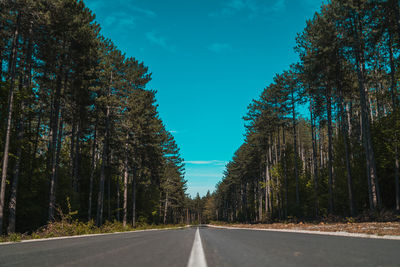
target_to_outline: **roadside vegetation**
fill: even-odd
[[[4,235],[0,237],[0,242],[19,242],[23,240],[38,239],[58,237],[62,237],[83,235],[100,234],[125,232],[154,229],[168,229],[185,227],[185,224],[149,224],[145,222],[138,222],[134,228],[131,224],[124,225],[122,222],[116,220],[112,221],[106,221],[101,226],[97,226],[94,220],[83,222],[75,218],[76,212],[69,211],[67,214],[63,214],[62,209],[56,209],[59,219],[49,223],[30,233],[11,233],[8,235]]]
[[[23,240],[37,239],[59,237],[96,234],[115,233],[133,231],[155,229],[167,229],[185,227],[185,224],[160,224],[156,225],[142,224],[138,224],[135,228],[130,225],[123,226],[122,222],[114,221],[112,222],[106,221],[102,226],[98,227],[93,220],[86,222],[76,220],[68,221],[62,220],[60,221],[50,223],[29,234],[27,233],[23,234],[19,233],[12,233],[8,235],[4,235],[0,237],[0,242],[19,242]]]

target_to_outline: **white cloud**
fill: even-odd
[[[155,32],[147,32],[145,36],[150,42],[156,45],[161,47],[170,52],[176,52],[176,47],[167,43],[166,38],[165,38],[161,36],[157,36]]]
[[[105,20],[104,24],[106,25],[104,26],[110,26],[116,22],[116,17],[114,16],[108,16]]]
[[[199,160],[201,161],[185,161],[186,164],[203,165],[214,165],[221,166],[226,164],[227,163],[226,161],[214,160],[203,161]]]
[[[107,10],[112,13],[114,9],[115,10],[123,10],[127,12],[125,13],[131,15],[129,16],[134,16],[138,14],[141,14],[147,16],[145,17],[153,18],[157,17],[157,15],[154,11],[129,4],[128,5],[126,1],[120,0],[113,0],[113,4],[111,7],[108,0],[85,0],[85,5],[94,10],[103,9],[107,9]]]
[[[136,27],[139,22],[144,20],[153,19],[157,17],[157,15],[154,11],[129,4],[123,1],[119,0],[114,0],[112,6],[109,5],[108,1],[104,0],[85,0],[87,7],[91,9],[94,13],[102,15],[103,20],[101,25],[107,28],[111,28],[115,30],[122,31],[130,30]]]
[[[245,1],[241,0],[234,0],[230,1],[227,5],[228,7],[238,10],[240,10],[246,7],[246,5]]]
[[[311,11],[319,11],[319,9],[324,3],[325,5],[327,1],[325,0],[302,0],[301,2],[303,6]]]
[[[193,164],[200,165],[207,164],[211,164],[214,162],[212,161],[185,161],[186,164]]]
[[[226,51],[231,51],[232,49],[231,45],[226,43],[214,43],[206,47],[211,51],[212,51],[216,53],[220,53]]]
[[[275,12],[279,12],[285,9],[286,7],[286,5],[285,0],[278,0],[278,2],[277,0],[273,6],[272,6],[271,10]]]
[[[186,176],[191,177],[209,178],[221,178],[223,175],[220,173],[190,173],[190,174]]]
[[[156,18],[157,16],[157,15],[154,11],[147,9],[145,9],[137,7],[131,7],[131,9],[139,13],[143,14],[148,17],[151,18]]]
[[[128,28],[133,29],[136,25],[136,20],[133,16],[129,16],[124,12],[117,12],[109,15],[105,18],[104,25],[106,27],[111,27],[115,29],[117,28],[126,30]]]
[[[218,11],[208,14],[212,17],[225,17],[234,15],[240,12],[246,12],[249,18],[252,18],[259,15],[263,15],[273,13],[277,13],[283,11],[286,7],[286,0],[230,0],[225,2],[223,6]]]
[[[124,17],[126,18],[122,18],[118,20],[118,24],[119,22],[120,26],[127,27],[132,27],[136,26],[135,19],[131,17],[130,18],[128,17]]]
[[[96,10],[100,8],[103,8],[105,5],[104,1],[98,0],[86,0],[85,3],[86,7],[88,7],[93,10]]]

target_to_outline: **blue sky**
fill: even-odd
[[[288,68],[290,64],[296,62],[298,57],[293,50],[296,34],[305,27],[306,20],[311,18],[321,5],[323,0],[132,0],[85,0],[86,5],[93,10],[102,28],[102,34],[113,41],[123,52],[145,63],[153,74],[148,88],[158,90],[157,97],[160,115],[169,131],[173,133],[186,163],[186,178],[188,182],[188,193],[194,197],[198,191],[203,196],[208,190],[213,191],[217,182],[221,180],[225,165],[243,141],[244,125],[242,118],[246,113],[247,105],[259,96],[264,88],[271,82],[274,75]]]

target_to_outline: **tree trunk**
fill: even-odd
[[[353,188],[352,174],[351,167],[350,151],[349,144],[349,137],[348,128],[346,117],[348,116],[344,113],[348,112],[344,109],[343,102],[343,95],[342,90],[343,89],[339,88],[339,110],[341,118],[342,125],[341,130],[342,128],[342,133],[344,140],[346,169],[348,194],[350,216],[354,217],[356,214],[354,197]]]
[[[66,41],[63,42],[63,47],[62,51],[63,55],[63,59],[60,63],[59,70],[57,77],[56,90],[53,102],[52,110],[54,111],[53,114],[52,127],[51,150],[49,151],[51,159],[50,189],[49,204],[48,221],[52,221],[54,218],[55,196],[55,187],[57,176],[56,178],[58,165],[56,158],[57,156],[57,142],[59,125],[60,115],[61,96],[62,84],[62,77],[64,77],[64,72],[66,55],[65,53]],[[65,73],[65,78],[67,75]],[[63,85],[66,86],[66,83]]]
[[[296,187],[296,205],[298,208],[300,204],[299,191],[299,183],[298,170],[297,163],[298,159],[297,154],[297,139],[296,122],[295,103],[293,88],[291,92],[292,109],[292,113],[293,141],[294,164],[295,179]]]
[[[364,78],[365,68],[364,51],[361,45],[358,26],[361,30],[360,21],[357,17],[356,25],[358,25],[354,29],[356,44],[355,50],[356,66],[356,70],[358,81],[361,108],[362,128],[363,141],[366,157],[368,181],[371,184],[372,204],[369,209],[374,210],[377,208],[380,208],[380,202],[378,180],[378,175],[377,175],[375,158],[373,149],[371,132],[370,127],[370,121],[365,86]]]
[[[15,232],[16,212],[17,198],[17,193],[20,174],[20,170],[22,151],[22,142],[24,137],[25,129],[25,120],[24,116],[25,106],[25,102],[24,95],[22,89],[22,83],[27,90],[31,84],[32,52],[32,48],[33,44],[32,39],[32,22],[29,29],[29,39],[26,50],[25,67],[24,79],[20,78],[20,92],[24,99],[21,102],[21,116],[19,121],[17,137],[18,141],[18,147],[16,155],[16,162],[14,168],[14,176],[12,185],[10,198],[9,205],[9,215],[8,234]]]
[[[258,202],[259,206],[258,209],[259,221],[261,222],[263,219],[263,191],[261,185],[262,178],[261,178],[261,182],[260,179],[257,179],[258,183],[257,182],[258,192]],[[260,177],[263,177],[262,176],[262,166],[260,166],[261,170],[260,171]]]
[[[164,204],[164,210],[163,223],[166,224],[167,215],[168,207],[168,189],[166,192]]]
[[[102,224],[103,211],[104,193],[105,172],[105,166],[107,161],[108,147],[108,134],[106,134],[106,139],[103,145],[102,159],[100,175],[99,188],[98,198],[97,205],[96,222],[97,226],[103,225]],[[107,127],[109,123],[107,118],[106,123],[106,129]],[[109,113],[109,108],[107,108],[107,116]],[[105,131],[108,132],[108,129]]]
[[[367,172],[369,183],[371,184],[372,204],[370,207],[371,210],[375,210],[375,209],[380,207],[380,201],[378,193],[378,182],[375,162],[375,158],[372,143],[372,138],[370,130],[370,122],[368,109],[366,100],[363,75],[361,69],[363,68],[358,65],[357,69],[357,73],[359,81],[359,85],[361,108],[362,127],[363,137],[363,142],[366,156],[367,168]]]
[[[368,100],[367,105],[368,105],[367,107],[369,111],[370,115],[370,119],[373,124],[374,120],[373,107],[373,103],[372,103],[373,101],[369,95],[367,96]]]
[[[111,221],[111,178],[110,171],[109,167],[107,169],[107,205],[107,215],[108,221]],[[112,166],[111,165],[113,154],[111,150],[111,154],[107,159],[107,166],[108,166]]]
[[[269,164],[270,164],[269,159],[268,152],[266,157],[265,176],[265,182],[266,186],[265,189],[266,193],[265,198],[265,206],[266,214],[268,218],[271,216],[271,201],[270,203],[271,194],[270,181]]]
[[[399,4],[398,0],[393,0],[394,6],[393,5],[396,19],[396,23],[397,29],[398,38],[400,38],[400,2]]]
[[[269,179],[269,186],[268,184],[269,192],[269,199],[270,213],[270,217],[272,217],[274,213],[274,194],[272,186],[273,182],[272,178],[272,174],[273,158],[273,152],[272,154],[273,146],[272,135],[271,133],[269,140],[270,138],[269,155],[269,166],[268,164],[269,171],[269,175],[268,173]]]
[[[58,123],[59,123],[59,128],[57,132],[58,133],[57,140],[55,146],[55,157],[53,165],[54,171],[54,175],[52,176],[50,188],[51,189],[50,194],[50,203],[52,203],[52,213],[50,218],[50,212],[49,214],[49,221],[53,221],[54,219],[54,212],[56,197],[56,190],[58,174],[58,170],[60,155],[62,143],[63,127],[63,120],[62,116],[61,116]]]
[[[346,120],[347,118],[348,131],[348,135],[351,140],[352,132],[352,122],[351,115],[353,111],[352,105],[352,101],[350,100],[349,104],[345,106],[347,116]],[[351,148],[350,146],[349,148]]]
[[[38,120],[36,125],[35,138],[33,145],[32,158],[31,160],[30,173],[33,174],[33,170],[34,164],[31,163],[34,162],[35,162],[39,143],[39,138],[41,134],[41,125],[43,106],[43,102],[42,104],[41,102],[40,107],[38,114]]]
[[[331,105],[332,107],[331,98],[331,89],[329,85],[328,85],[326,89],[327,108],[328,130],[328,165],[329,179],[328,183],[329,199],[329,213],[332,214],[334,210],[333,191],[333,167],[332,136],[332,120]]]
[[[9,222],[7,230],[8,235],[15,232],[16,212],[17,196],[18,185],[20,173],[20,168],[22,152],[22,144],[24,136],[24,113],[23,115],[24,107],[24,100],[22,100],[21,105],[21,117],[19,118],[17,135],[18,145],[16,156],[16,160],[13,172],[14,174],[11,190],[9,205],[9,216],[8,220]],[[22,80],[21,83],[22,85]]]
[[[125,148],[124,170],[124,178],[123,182],[124,186],[123,197],[123,226],[125,227],[127,223],[127,212],[128,194],[128,162],[127,147],[128,143],[126,143]]]
[[[117,180],[116,186],[117,192],[117,212],[116,217],[118,222],[120,222],[120,178],[118,175]]]
[[[96,121],[95,125],[93,141],[92,149],[91,162],[91,168],[89,190],[89,194],[88,213],[88,218],[89,222],[91,220],[92,208],[92,202],[93,186],[93,182],[94,174],[96,167],[96,153],[97,133],[98,119],[96,116]]]
[[[389,32],[389,55],[391,71],[390,73],[391,79],[391,96],[393,108],[393,112],[394,120],[399,120],[399,114],[397,96],[397,84],[395,76],[395,72],[396,72],[393,55],[392,40],[391,34]],[[399,144],[398,135],[398,129],[394,129],[394,140],[393,145],[394,143],[395,161],[395,183],[396,205],[396,211],[400,212],[400,199],[399,176],[399,161],[398,142]]]
[[[400,168],[399,160],[399,156],[398,147],[399,146],[395,145],[395,184],[396,202],[396,211],[399,212],[400,210],[400,196],[399,179],[399,166]]]
[[[300,145],[301,156],[302,168],[302,172],[306,172],[307,164],[306,166],[305,150],[303,142],[304,143],[303,141]]]
[[[314,191],[315,197],[314,195],[315,201],[315,216],[318,217],[319,215],[319,209],[318,190],[318,167],[317,160],[318,162],[317,155],[316,140],[315,125],[315,121],[314,110],[313,106],[314,104],[312,99],[311,101],[310,107],[311,123],[312,144],[313,156],[314,176]]]
[[[71,135],[70,140],[71,138],[70,145],[70,160],[71,168],[70,172],[71,178],[71,184],[73,191],[75,187],[75,177],[74,179],[75,171],[75,162],[76,164],[75,157],[75,148],[76,130],[76,117],[75,112],[72,116],[72,126]],[[75,107],[72,109],[76,109]]]
[[[136,184],[135,175],[133,175],[132,180],[132,227],[136,228]]]
[[[104,193],[105,173],[105,169],[108,156],[109,133],[110,121],[110,111],[111,107],[110,107],[109,103],[107,103],[106,112],[106,122],[105,133],[103,149],[102,155],[101,174],[100,172],[99,190],[97,204],[96,222],[97,226],[103,225],[102,224],[103,215]],[[111,87],[113,79],[113,75],[111,71],[110,80],[110,85],[108,91],[108,97],[112,96],[111,95]]]
[[[80,145],[81,129],[79,121],[78,122],[77,127],[77,131],[75,145],[75,151],[73,169],[73,191],[77,194],[79,191],[79,172],[80,152]]]
[[[11,128],[14,95],[15,73],[16,66],[17,50],[17,42],[19,38],[20,16],[20,12],[17,16],[17,21],[16,28],[14,34],[9,64],[9,72],[10,85],[8,99],[7,115],[6,124],[6,130],[4,148],[2,164],[2,173],[0,193],[0,235],[2,234],[3,224],[3,218],[5,202],[5,191],[7,176],[8,165]]]
[[[317,151],[319,146],[319,158],[320,162],[319,167],[320,165],[320,172],[323,169],[325,164],[324,165],[323,147],[324,139],[323,130],[321,124],[321,120],[318,128],[315,123],[314,127],[315,125],[315,134],[317,137],[317,131],[318,133],[319,138],[318,141],[316,136],[317,149]]]
[[[275,153],[274,157],[275,155],[274,160],[274,164],[277,164],[279,159],[278,158],[278,141],[277,136],[275,136],[274,141],[274,153],[275,151],[274,155]],[[278,129],[278,136],[279,134],[279,127]]]
[[[269,199],[268,192],[268,185],[267,170],[268,163],[267,162],[267,155],[265,159],[265,164],[263,172],[264,181],[265,185],[264,192],[265,202],[264,200],[265,212],[265,216],[268,217],[268,197]]]
[[[243,190],[241,195],[242,209],[242,214],[244,214],[245,220],[246,223],[248,220],[248,213],[247,196],[247,187],[248,185],[246,181],[242,186],[243,186]],[[235,212],[235,220],[237,220],[237,213],[239,212]]]
[[[284,211],[284,217],[287,218],[288,212],[288,180],[287,171],[286,152],[286,144],[285,131],[285,127],[283,127],[282,141],[283,143],[283,160],[284,178],[284,186],[285,190],[284,197],[285,198],[284,203],[285,206]]]

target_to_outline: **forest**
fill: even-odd
[[[124,225],[182,223],[194,217],[193,202],[186,193],[186,181],[184,177],[184,162],[173,136],[166,129],[157,111],[156,91],[146,87],[152,76],[147,66],[132,57],[128,57],[111,41],[100,34],[100,26],[95,20],[95,15],[79,0],[1,0],[0,5],[0,144],[1,152],[0,233],[29,232],[59,219],[64,214],[73,215],[74,219],[100,226],[107,221],[120,222]]]
[[[218,184],[215,192],[204,201],[202,210],[209,219],[233,222],[265,222],[277,220],[300,219],[315,220],[332,217],[351,218],[359,216],[373,219],[384,213],[397,214],[400,210],[399,172],[400,120],[399,101],[400,25],[399,2],[395,0],[381,1],[357,0],[332,0],[323,5],[306,24],[304,30],[297,35],[295,50],[300,58],[286,70],[276,75],[259,97],[251,102],[244,118],[245,130],[245,140],[226,167],[223,180]]]
[[[287,70],[277,74],[257,98],[250,103],[244,118],[245,132],[243,144],[235,152],[214,192],[191,199],[186,192],[184,161],[172,134],[168,131],[159,115],[155,89],[148,89],[152,74],[144,63],[125,55],[111,40],[104,37],[92,11],[80,0],[1,0],[0,5],[0,144],[1,167],[0,202],[0,234],[31,232],[60,219],[67,213],[79,222],[91,222],[99,227],[110,221],[124,225],[198,223],[214,221],[243,222],[267,222],[283,220],[366,217],[372,219],[385,213],[397,215],[400,211],[399,162],[400,130],[399,90],[400,70],[400,9],[398,1],[332,0],[323,4],[297,36],[295,50],[299,57]]]

